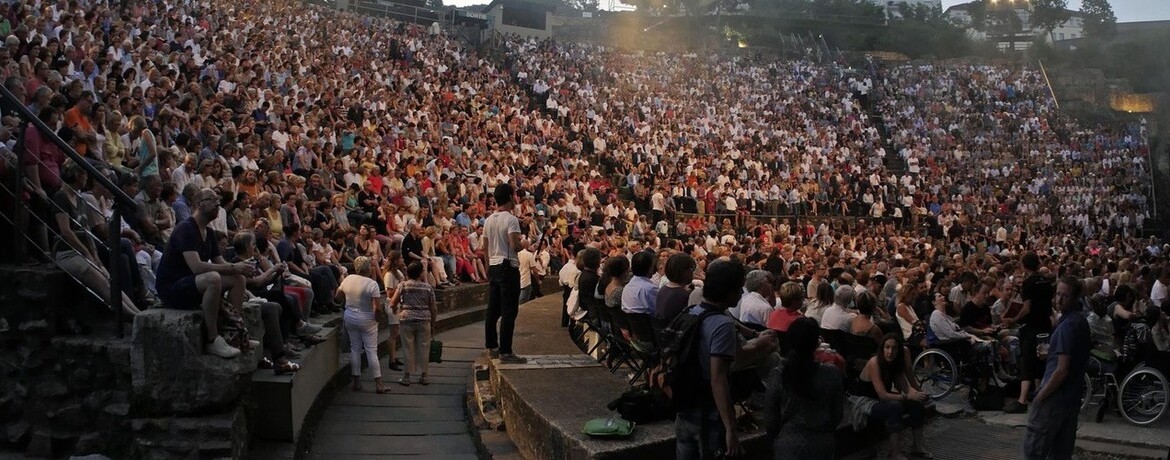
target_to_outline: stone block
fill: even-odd
[[[37,396],[44,399],[55,399],[63,397],[69,393],[69,387],[62,381],[58,379],[51,379],[38,384],[36,388]]]
[[[71,457],[70,460],[86,459],[87,460],[99,460],[109,458],[98,454],[105,451],[107,444],[103,435],[99,432],[93,432],[82,435],[78,440],[75,448],[75,452],[82,455]]]
[[[54,427],[61,427],[72,430],[81,430],[90,425],[90,418],[82,409],[81,404],[74,403],[65,405],[54,410],[48,414],[50,420]]]
[[[132,401],[137,415],[182,415],[215,412],[228,409],[236,403],[248,385],[261,355],[259,348],[248,351],[233,359],[224,359],[204,353],[203,314],[199,312],[164,309],[148,310],[135,318],[130,354],[132,373]],[[255,316],[258,324],[259,311],[255,308],[246,308],[245,317]],[[259,334],[252,334],[259,340]]]
[[[25,440],[29,433],[30,427],[29,423],[22,420],[19,420],[14,423],[7,426],[5,433],[7,442],[11,444],[20,444]]]
[[[52,445],[52,437],[48,431],[38,430],[32,433],[29,443],[25,450],[25,455],[29,457],[50,458],[53,456]]]

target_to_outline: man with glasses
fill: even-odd
[[[252,274],[253,267],[242,263],[228,264],[221,255],[215,232],[207,226],[217,216],[220,200],[219,194],[210,189],[202,189],[195,200],[193,215],[176,226],[163,252],[157,275],[157,286],[158,296],[168,308],[203,311],[207,344],[205,349],[207,353],[226,359],[234,358],[240,354],[240,350],[228,344],[218,332],[218,320],[224,291],[229,290],[229,301],[234,308],[240,308],[245,294],[246,276]]]

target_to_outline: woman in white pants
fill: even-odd
[[[377,394],[383,394],[389,392],[381,377],[381,369],[377,353],[378,324],[375,318],[375,308],[385,308],[381,290],[375,279],[374,268],[370,257],[360,256],[354,260],[354,274],[348,275],[341,283],[335,295],[336,300],[345,300],[344,324],[350,340],[350,359],[354,391],[361,391],[361,354],[363,347],[370,367],[373,371]]]
[[[409,387],[411,374],[419,373],[419,384],[425,385],[429,384],[427,377],[431,336],[437,315],[437,310],[434,289],[423,280],[424,270],[422,264],[416,261],[408,265],[406,274],[408,279],[400,284],[391,301],[391,305],[396,305],[401,325],[401,334],[406,362],[406,371],[398,383]]]

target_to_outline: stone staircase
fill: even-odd
[[[162,309],[148,311],[136,317],[128,335],[118,336],[128,328],[114,319],[114,314],[91,298],[55,266],[34,265],[0,265],[0,317],[0,373],[0,458],[10,454],[52,458],[98,454],[114,458],[238,458],[246,452],[249,438],[247,381],[260,356],[256,349],[230,361],[202,354],[202,313]],[[253,336],[260,337],[259,310],[245,307],[244,314]]]

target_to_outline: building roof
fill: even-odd
[[[492,0],[489,4],[483,7],[483,12],[487,12],[493,9],[498,5],[507,8],[553,11],[555,8],[547,3],[530,0]]]

